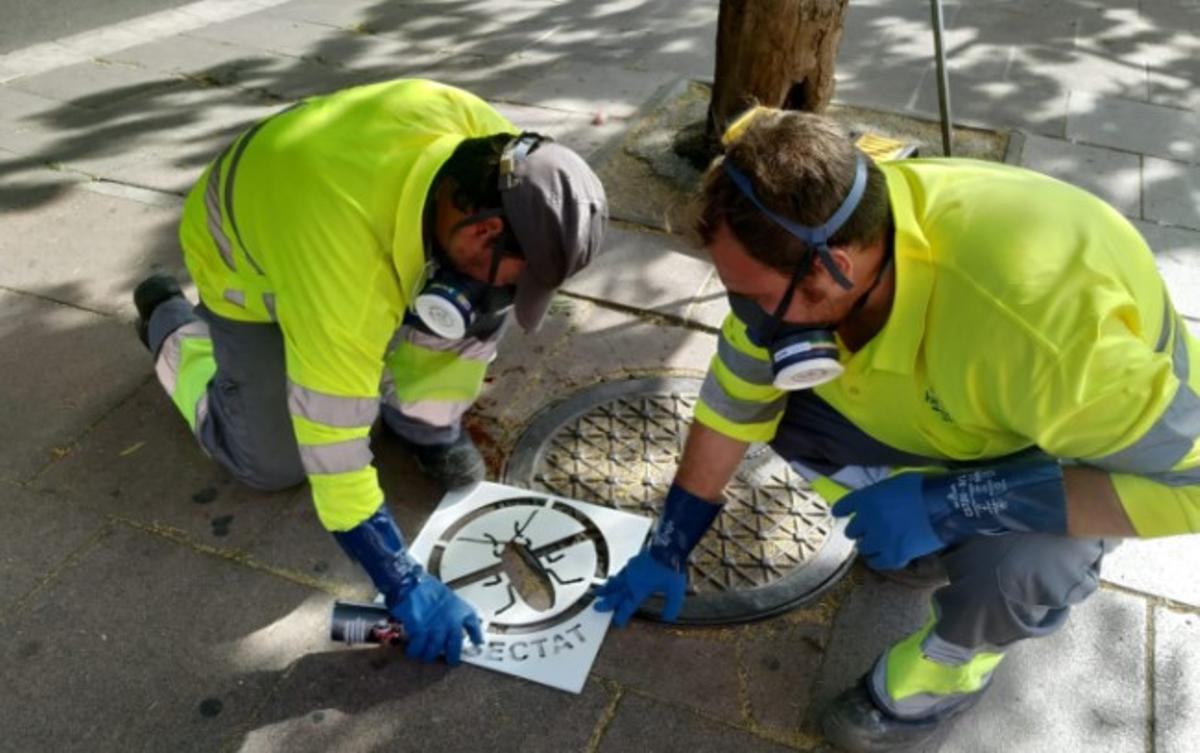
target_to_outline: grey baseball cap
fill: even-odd
[[[517,280],[514,306],[518,323],[526,331],[535,331],[544,316],[555,292],[566,279],[587,266],[600,251],[608,216],[607,199],[601,182],[584,160],[571,149],[549,141],[544,141],[513,166],[510,188],[502,191],[502,200],[505,216],[528,262]]]

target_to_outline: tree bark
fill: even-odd
[[[834,86],[834,64],[848,0],[721,0],[718,23],[715,79],[705,135],[711,144],[717,144],[728,123],[744,110],[756,104],[796,110],[821,112],[832,98]]]

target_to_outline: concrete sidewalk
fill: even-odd
[[[357,83],[417,75],[463,86],[492,101],[520,126],[549,133],[598,162],[650,106],[687,79],[711,77],[716,0],[422,0],[413,3],[303,0],[204,0],[178,9],[0,56],[0,359],[8,384],[0,409],[0,605],[1,750],[442,750],[821,750],[811,714],[867,667],[878,651],[922,622],[928,599],[858,569],[818,605],[758,624],[722,629],[668,629],[644,623],[610,634],[583,694],[571,696],[471,668],[425,667],[384,651],[340,651],[326,640],[329,603],[336,597],[364,595],[365,579],[318,525],[306,490],[267,496],[241,488],[202,457],[153,378],[149,359],[133,335],[129,291],[152,269],[183,272],[174,235],[182,194],[232,134],[296,98]],[[1155,249],[1176,305],[1200,332],[1200,8],[1194,0],[963,2],[946,4],[954,112],[965,125],[1024,132],[1012,159],[1093,190],[1131,218]],[[940,746],[943,751],[1194,751],[1200,733],[1200,539],[1125,543],[1106,564],[1104,586],[1058,635],[1014,649],[987,698]],[[599,378],[664,372],[704,373],[724,304],[711,268],[682,239],[616,218],[604,261],[567,287],[539,334],[507,341],[474,417],[498,460],[539,407]],[[851,3],[838,62],[839,102],[914,116],[937,114],[926,3],[868,0]],[[384,440],[377,460],[402,528],[415,533],[438,499],[402,452]],[[643,258],[644,274],[630,280],[620,260]]]

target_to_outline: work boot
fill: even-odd
[[[402,440],[414,457],[422,472],[447,490],[452,490],[472,485],[483,480],[486,474],[486,463],[468,432],[463,431],[456,440],[446,444],[422,445]]]
[[[174,297],[182,297],[183,293],[179,281],[174,277],[166,274],[156,273],[142,281],[136,288],[133,295],[135,306],[138,313],[137,332],[140,339],[149,350],[148,326],[151,316],[160,304]]]
[[[909,720],[895,717],[880,707],[873,698],[868,679],[865,675],[858,683],[835,698],[824,711],[821,720],[822,731],[828,740],[849,753],[878,753],[909,750],[928,742],[951,720],[974,706],[986,690],[986,686],[978,691],[961,697],[956,704],[927,717]]]

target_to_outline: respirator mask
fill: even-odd
[[[787,290],[773,313],[769,314],[753,300],[735,293],[728,296],[732,311],[746,326],[751,342],[769,351],[774,386],[785,391],[808,389],[838,378],[845,371],[839,360],[839,351],[835,335],[836,323],[796,325],[786,323],[783,318],[790,305],[796,287],[811,268],[815,255],[839,286],[848,290],[854,284],[843,275],[832,259],[828,241],[847,221],[859,204],[865,192],[868,174],[866,158],[856,151],[855,177],[848,194],[828,221],[817,227],[800,225],[769,210],[759,201],[748,178],[726,159],[721,166],[734,184],[763,214],[792,235],[804,242],[809,249],[790,278]],[[860,310],[891,264],[890,252],[872,284],[854,304],[850,316]]]

